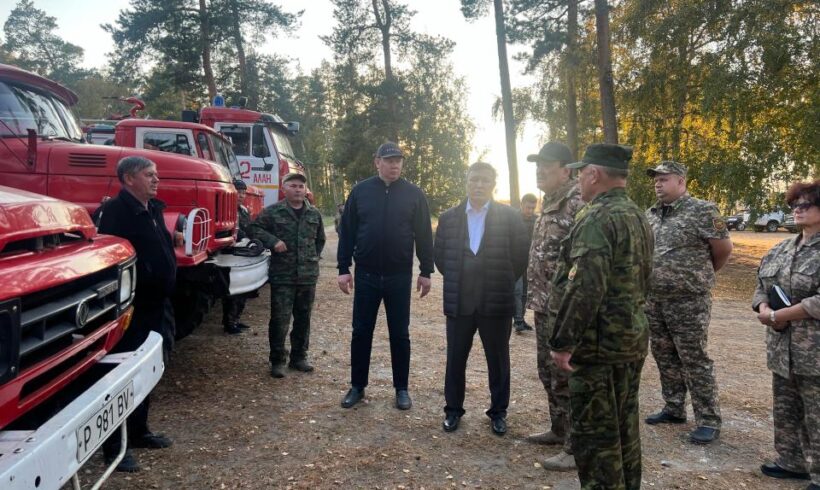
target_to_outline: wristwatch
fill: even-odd
[[[770,313],[769,318],[772,324],[776,323],[775,312],[775,310],[771,310]]]

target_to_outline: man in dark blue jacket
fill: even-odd
[[[375,165],[379,175],[361,181],[352,190],[346,203],[339,228],[338,261],[338,286],[347,295],[354,286],[350,268],[354,260],[356,265],[351,351],[351,388],[341,403],[344,408],[350,408],[363,399],[368,379],[373,333],[380,304],[384,301],[389,333],[394,387],[396,391],[396,407],[406,411],[412,405],[408,390],[410,351],[409,322],[414,244],[420,264],[420,272],[416,286],[422,298],[430,291],[430,274],[434,271],[432,231],[428,204],[421,189],[401,177],[403,154],[396,143],[388,142],[379,147],[375,156]]]
[[[490,418],[492,431],[500,436],[507,432],[506,417],[510,394],[510,371],[509,342],[514,304],[514,283],[522,274],[527,265],[528,237],[524,224],[518,212],[508,206],[494,202],[492,196],[496,181],[496,171],[489,163],[477,162],[470,166],[467,173],[467,199],[457,206],[446,211],[440,216],[435,243],[435,265],[443,277],[443,309],[446,316],[447,360],[445,379],[445,418],[442,428],[447,432],[455,431],[464,412],[465,375],[468,358],[476,331],[479,333],[485,353],[491,396],[490,408],[484,413]]]

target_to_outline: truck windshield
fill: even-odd
[[[281,155],[292,160],[295,160],[295,154],[286,135],[277,128],[273,127],[269,127],[271,136],[278,151]]]
[[[241,173],[236,156],[230,146],[222,139],[214,135],[209,134],[216,156],[216,161],[228,168],[232,176],[236,179],[241,178]]]
[[[42,92],[33,90],[28,87],[4,82],[0,82],[0,128],[0,136],[26,136],[28,128],[36,131],[38,135],[51,138],[62,138],[78,141],[82,140],[82,132],[74,116],[65,104],[57,98]]]

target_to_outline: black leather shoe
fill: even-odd
[[[809,473],[794,472],[781,467],[773,462],[761,465],[760,469],[763,474],[769,477],[781,479],[794,479],[807,480],[811,478]]]
[[[292,361],[288,364],[290,368],[301,372],[305,372],[305,373],[314,371],[314,367],[305,360],[301,358],[300,360]]]
[[[239,322],[236,325],[239,329],[244,330],[252,328],[248,325],[241,322]]]
[[[411,399],[407,390],[398,390],[396,393],[396,407],[401,410],[407,410],[412,407],[412,403]]]
[[[664,423],[673,424],[682,424],[686,422],[686,417],[677,417],[667,413],[664,411],[660,412],[649,416],[645,419],[645,423],[652,425],[660,424]]]
[[[458,427],[459,421],[460,421],[460,417],[454,414],[448,414],[445,418],[442,424],[443,430],[446,432],[451,432],[455,431]]]
[[[507,427],[506,420],[502,417],[498,417],[491,420],[491,424],[493,432],[498,435],[504,435],[507,431]]]
[[[149,432],[148,433],[132,438],[129,442],[129,446],[135,448],[162,449],[172,447],[173,441],[161,434],[156,434]]]
[[[127,450],[122,460],[118,464],[114,470],[118,472],[134,473],[140,471],[140,467],[138,462],[129,449]],[[105,461],[106,465],[110,465],[115,459],[116,455],[110,457],[108,456],[105,457]]]
[[[806,490],[820,490],[820,485],[812,483],[806,487]]]
[[[285,376],[285,372],[284,365],[282,364],[275,364],[277,365],[272,365],[270,373],[273,378],[284,378]]]
[[[526,331],[531,331],[535,329],[529,324],[525,321],[523,325],[523,329]]]
[[[226,334],[232,335],[236,335],[242,333],[242,332],[241,328],[236,325],[227,325],[223,327]]]
[[[697,428],[689,434],[690,441],[696,444],[708,444],[713,442],[719,437],[720,431],[719,429],[710,427],[704,427],[702,426]]]
[[[351,408],[359,402],[364,398],[364,389],[360,389],[352,387],[348,392],[341,403],[342,408]]]

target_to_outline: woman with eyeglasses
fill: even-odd
[[[775,461],[761,466],[761,471],[769,477],[812,480],[806,490],[820,490],[820,180],[808,183],[794,183],[786,193],[786,201],[793,211],[795,224],[802,227],[802,232],[778,244],[763,257],[758,272],[757,286],[753,299],[753,307],[760,322],[767,326],[767,363],[772,372],[773,396],[774,444],[778,457]]]

